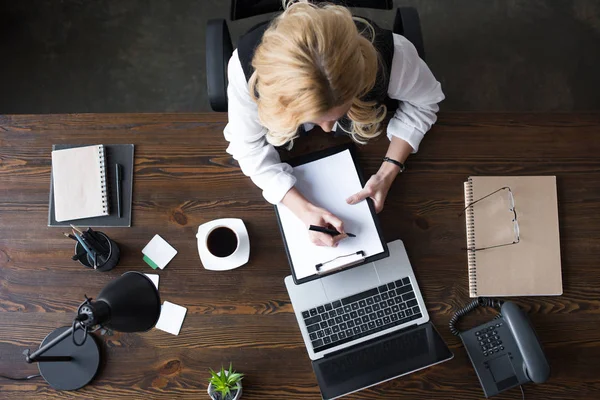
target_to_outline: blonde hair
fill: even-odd
[[[254,72],[249,81],[249,90],[258,107],[259,121],[268,129],[267,141],[275,146],[292,145],[300,125],[314,120],[333,108],[352,102],[347,115],[351,123],[349,128],[341,127],[358,143],[365,143],[381,133],[380,124],[387,112],[385,105],[377,106],[377,102],[361,100],[375,85],[380,62],[378,53],[373,44],[375,33],[373,27],[364,19],[354,18],[347,8],[329,4],[314,5],[305,1],[283,0],[285,11],[274,20],[264,34],[252,60]],[[360,33],[357,28],[355,20],[362,22],[366,28]]]

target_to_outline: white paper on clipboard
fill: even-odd
[[[310,242],[307,227],[288,209],[282,204],[276,205],[287,244],[289,254],[297,280],[317,274],[316,265],[327,262],[336,258],[363,250],[366,258],[384,252],[384,248],[376,227],[374,219],[366,201],[353,205],[347,205],[346,199],[362,189],[359,177],[350,150],[347,149],[336,154],[294,167],[294,174],[297,179],[295,187],[299,190],[308,201],[331,212],[343,221],[345,231],[355,234],[356,238],[348,238],[341,241],[337,248],[319,247]]]

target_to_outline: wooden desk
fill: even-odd
[[[48,332],[70,323],[84,294],[94,297],[108,282],[128,270],[152,272],[142,261],[141,248],[158,232],[180,252],[160,275],[161,298],[188,307],[188,313],[179,337],[155,330],[141,334],[117,334],[102,339],[106,362],[93,383],[78,392],[68,393],[69,398],[102,399],[205,399],[208,369],[232,362],[237,370],[246,374],[243,399],[318,399],[319,393],[282,279],[290,273],[272,206],[264,201],[260,191],[242,173],[228,154],[222,132],[227,116],[216,114],[147,114],[139,115],[80,115],[0,116],[0,374],[19,376],[37,373],[37,366],[24,363],[23,349],[35,349]],[[468,301],[464,219],[456,217],[463,205],[463,181],[471,174],[557,175],[564,288],[564,296],[516,299],[530,314],[552,365],[552,377],[545,385],[525,385],[526,399],[600,398],[600,139],[600,114],[571,115],[442,114],[417,155],[410,158],[407,172],[396,180],[381,217],[386,240],[403,239],[433,321],[455,355],[453,360],[348,397],[354,399],[483,399],[483,393],[460,341],[446,328],[452,312]],[[119,266],[109,273],[95,273],[71,261],[73,243],[61,235],[62,229],[46,227],[52,143],[132,143],[136,144],[133,227],[104,229],[123,249]],[[250,264],[234,271],[217,273],[204,270],[199,261],[195,236],[198,225],[220,217],[240,217],[247,223],[251,240]],[[54,391],[44,381],[12,382],[0,379],[1,399],[62,398],[65,394]],[[367,175],[376,171],[388,142],[384,139],[359,149],[361,163]],[[293,153],[323,148],[344,141],[322,134],[298,141]],[[464,322],[474,326],[491,317],[494,313],[481,311]],[[497,399],[521,399],[518,388]]]

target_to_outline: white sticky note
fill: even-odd
[[[186,308],[167,301],[165,301],[161,308],[161,312],[159,320],[155,327],[160,330],[170,333],[174,335],[178,335],[184,320],[187,310]]]
[[[145,274],[147,277],[151,279],[157,289],[158,289],[159,283],[159,275],[157,274]]]
[[[170,244],[157,234],[153,238],[144,248],[141,252],[145,255],[144,259],[153,269],[157,268],[164,269],[169,262],[174,258],[177,252]]]

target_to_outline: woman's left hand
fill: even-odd
[[[362,190],[346,199],[347,203],[353,205],[369,197],[373,200],[376,212],[378,213],[383,210],[384,203],[392,183],[396,175],[385,175],[380,172],[376,174],[371,176]]]

